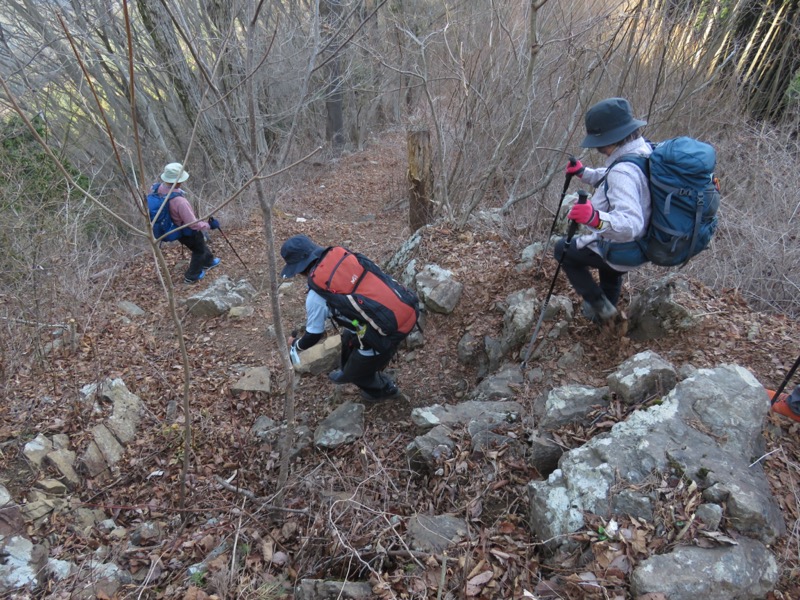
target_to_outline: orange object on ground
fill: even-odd
[[[800,422],[800,414],[793,412],[787,402],[790,394],[782,393],[776,401],[772,402],[771,409],[775,412],[796,421]],[[767,389],[768,394],[771,401],[774,398],[776,391]]]

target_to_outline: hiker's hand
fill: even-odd
[[[219,221],[215,218],[214,217],[210,217],[208,221],[210,228],[210,229],[214,230],[216,229],[220,229],[220,225]]]
[[[585,168],[580,161],[580,160],[572,158],[568,163],[565,170],[567,175],[572,176],[581,176]]]
[[[599,213],[594,209],[590,201],[588,201],[584,204],[574,204],[568,213],[567,218],[576,222],[587,225],[594,228],[598,227],[600,223]]]

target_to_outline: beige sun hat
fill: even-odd
[[[167,183],[180,183],[186,181],[189,177],[189,173],[184,170],[183,164],[175,162],[177,163],[170,163],[165,166],[164,171],[161,175],[162,180]]]

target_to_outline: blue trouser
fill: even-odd
[[[603,295],[616,307],[621,293],[624,273],[611,268],[599,255],[586,247],[578,249],[574,239],[567,247],[565,238],[561,238],[556,244],[554,250],[554,257],[561,262],[561,266],[574,289],[583,299],[592,304],[600,300]],[[599,285],[595,280],[590,269],[597,269],[599,276]]]

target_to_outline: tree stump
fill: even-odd
[[[433,180],[430,138],[430,132],[426,130],[408,131],[407,138],[407,144],[408,166],[407,175],[409,191],[409,222],[412,232],[432,221],[434,213],[433,194]]]

